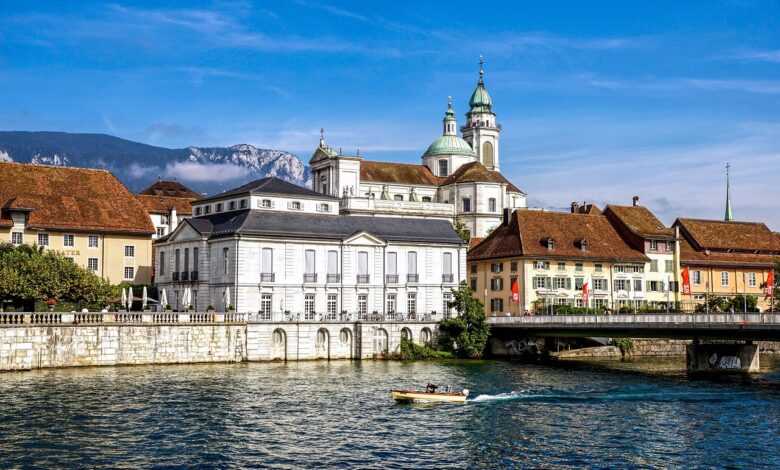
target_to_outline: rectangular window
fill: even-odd
[[[88,269],[93,272],[97,272],[98,270],[98,258],[88,258]]]
[[[211,207],[210,205],[206,205],[204,208],[204,213],[206,214],[210,214],[211,212]]]
[[[574,286],[575,290],[582,290],[584,283],[584,278],[580,277],[576,277],[575,280]]]
[[[438,161],[439,167],[439,175],[440,177],[444,177],[448,176],[448,161],[443,159]]]
[[[157,227],[156,230],[156,234],[158,238],[165,236],[165,228],[163,227]]]
[[[698,285],[702,284],[701,283],[701,271],[693,271],[692,274],[693,280],[693,284]]]
[[[557,265],[558,272],[559,271],[565,271],[566,269],[566,263],[564,262],[559,262]]]
[[[452,269],[453,271],[452,260],[452,253],[446,252],[443,255],[442,269],[443,271],[442,278],[442,282],[453,282],[453,274]]]
[[[475,263],[470,265],[470,270],[471,274],[477,274],[478,270],[478,265]]]
[[[292,201],[290,204],[290,209],[295,210],[301,210],[302,206],[300,201]]]
[[[217,203],[215,206],[215,212],[222,212],[223,208],[223,204],[221,203]]]
[[[399,194],[395,194],[397,195],[394,195],[394,200],[397,201],[403,201],[404,199],[403,195]]]
[[[327,303],[326,307],[328,319],[335,319],[337,314],[337,294],[327,294]]]
[[[305,274],[314,274],[316,271],[315,263],[316,259],[316,255],[315,250],[307,249],[305,252]]]
[[[571,280],[570,278],[560,277],[557,277],[553,278],[553,287],[556,289],[562,289],[567,290],[571,288]]]
[[[503,299],[499,298],[493,298],[495,299],[491,299],[491,312],[494,313],[499,313],[503,312],[504,308],[503,307]]]
[[[23,244],[23,233],[21,232],[12,232],[12,244],[16,245],[20,245]]]
[[[261,207],[264,208],[272,208],[272,201],[269,199],[263,199],[261,202]]]
[[[229,248],[225,247],[222,251],[223,270],[223,274],[228,274],[229,254]]]
[[[669,252],[674,252],[674,242],[670,241],[667,241],[666,244],[666,251]]]
[[[603,266],[604,265],[596,263],[598,264],[594,264],[594,271],[597,272],[602,272],[603,270]]]
[[[417,273],[417,253],[413,251],[409,252],[408,253],[408,264],[407,268],[409,274],[416,275]]]
[[[594,290],[606,291],[607,289],[607,280],[605,279],[593,279],[593,286]]]
[[[747,281],[748,287],[755,288],[757,285],[757,280],[756,273],[754,272],[750,272],[748,273],[747,274]]]
[[[366,318],[368,311],[368,294],[358,294],[358,313],[361,318]]]
[[[240,208],[242,209],[246,209],[247,207],[247,201],[246,199],[242,199],[240,202]]]
[[[261,258],[261,270],[262,274],[270,274],[274,272],[273,265],[273,248],[263,248]]]
[[[272,312],[272,294],[268,293],[263,293],[261,296],[260,309],[260,313],[265,319],[270,319]]]
[[[176,249],[174,253],[174,272],[177,273],[180,271],[180,249]]]
[[[615,290],[622,291],[626,291],[630,290],[630,281],[625,279],[618,279],[614,281],[614,286]]]
[[[229,210],[235,210],[235,201],[230,201],[229,204]]]
[[[369,275],[368,266],[368,252],[364,251],[360,251],[358,254],[358,275]]]
[[[195,208],[195,214],[196,216],[200,216],[202,213],[202,206],[201,208],[200,206]]]
[[[658,241],[656,240],[651,240],[650,243],[650,250],[653,251],[658,251]]]
[[[160,250],[159,255],[159,265],[158,274],[161,276],[165,274],[165,260],[166,262],[165,256],[165,252]]]
[[[495,277],[497,278],[492,278],[490,281],[490,286],[492,291],[499,291],[503,289],[503,279],[499,277]]]
[[[451,313],[452,309],[451,305],[450,304],[452,301],[452,293],[449,291],[443,293],[443,299],[442,312],[443,312],[445,316],[447,316]]]
[[[65,234],[63,237],[63,246],[66,247],[74,247],[75,243],[74,236],[73,234]]]
[[[199,271],[199,250],[196,246],[192,249],[193,255],[192,270],[196,272]],[[198,279],[194,279],[192,280],[196,280]]]
[[[463,198],[462,201],[462,211],[465,212],[471,212],[471,203],[470,198]]]
[[[489,201],[489,212],[496,212],[496,199],[494,198],[489,198],[488,203]]]
[[[503,263],[491,263],[491,272],[495,273],[499,273],[503,272]]]
[[[584,269],[583,263],[575,263],[575,271],[580,272],[582,272]]]
[[[124,279],[126,280],[130,280],[134,279],[134,267],[125,267],[124,270]]]
[[[49,234],[47,233],[39,233],[38,236],[38,245],[41,246],[48,246],[49,244]]]
[[[417,297],[416,292],[410,292],[408,293],[407,304],[407,311],[409,315],[415,315],[416,313],[417,301]]]
[[[393,252],[389,252],[387,255],[387,264],[386,269],[388,275],[393,275],[397,274],[397,253]]]
[[[470,289],[474,292],[478,291],[477,290],[477,279],[474,278],[470,280]]]
[[[510,271],[513,272],[517,272],[518,268],[518,262],[516,261],[512,261],[510,264]]]
[[[725,272],[721,272],[721,286],[723,287],[727,287],[729,284],[729,273],[724,271]]]
[[[658,260],[651,260],[650,265],[650,272],[659,272],[658,264]]]
[[[674,264],[672,260],[665,260],[665,272],[670,273],[672,273],[674,270]]]
[[[389,314],[394,314],[396,313],[397,305],[397,294],[393,293],[389,293],[388,295],[387,293],[386,306],[386,312]]]
[[[89,235],[88,238],[88,247],[91,248],[97,248],[99,243],[99,240],[97,235]]]
[[[551,287],[551,280],[549,277],[537,276],[532,279],[532,284],[534,289],[546,289]]]
[[[124,248],[124,256],[127,257],[134,257],[135,255],[135,247],[132,245],[126,245]]]
[[[534,269],[539,270],[545,270],[549,269],[549,262],[543,261],[535,261],[534,264]]]
[[[634,282],[634,291],[636,292],[640,292],[643,290],[642,285],[642,280],[640,279],[635,279]]]
[[[310,294],[305,294],[304,301],[304,316],[305,320],[313,320],[315,317],[315,294],[308,293]]]
[[[189,271],[189,258],[190,252],[189,248],[184,248],[184,260],[183,271]]]

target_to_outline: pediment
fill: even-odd
[[[364,231],[362,231],[354,234],[344,240],[344,245],[363,246],[383,246],[386,244],[384,241],[369,233]]]
[[[309,162],[310,164],[329,159],[331,158],[331,155],[327,152],[321,147],[318,147],[313,153],[311,158]]]
[[[197,231],[190,225],[185,221],[179,224],[179,225],[169,237],[168,240],[170,242],[193,241],[202,239],[202,235]]]

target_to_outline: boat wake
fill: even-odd
[[[506,400],[519,399],[525,396],[522,392],[517,392],[513,391],[508,393],[502,393],[494,395],[484,394],[479,395],[472,399],[468,399],[467,402],[483,402],[501,400]]]
[[[616,402],[623,401],[660,402],[727,402],[741,399],[735,395],[751,394],[749,392],[736,392],[732,390],[727,393],[721,391],[669,390],[617,390],[579,391],[568,391],[552,390],[536,392],[526,390],[495,394],[481,394],[466,401],[470,403],[479,403],[512,400],[519,400],[531,402],[565,403],[588,402]]]

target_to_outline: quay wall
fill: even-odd
[[[0,324],[0,371],[7,371],[65,367],[260,361],[284,361],[388,358],[399,352],[402,336],[421,344],[434,341],[438,324],[429,321],[333,322],[254,322],[216,316],[176,315],[161,317],[134,316],[131,323],[120,323],[126,317],[90,314],[89,320],[97,324],[77,324],[62,316],[53,317],[55,322],[48,324],[30,324],[28,316],[18,324]]]

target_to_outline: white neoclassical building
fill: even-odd
[[[466,246],[447,220],[339,215],[339,199],[273,178],[264,178],[227,192],[193,202],[193,218],[182,221],[174,232],[154,242],[156,282],[160,289],[165,289],[169,304],[177,311],[191,306],[201,312],[209,306],[222,311],[231,305],[239,312],[256,312],[266,319],[298,318],[302,320],[357,318],[377,315],[383,318],[411,317],[441,319],[453,290],[465,278]],[[183,297],[188,288],[193,301],[184,306]]]
[[[497,123],[492,100],[484,84],[484,70],[481,65],[479,80],[470,100],[465,123],[460,128],[462,137],[458,135],[458,126],[451,100],[443,120],[443,133],[422,154],[422,164],[406,164],[365,160],[361,155],[347,155],[327,145],[323,135],[310,161],[314,177],[313,186],[316,192],[338,198],[342,214],[354,215],[435,218],[461,221],[473,238],[482,238],[501,223],[503,209],[526,208],[526,194],[500,174],[500,140],[501,126]]]

